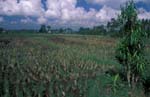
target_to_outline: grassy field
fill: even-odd
[[[144,97],[144,93],[142,92],[140,87],[133,91],[129,90],[125,82],[122,82],[125,84],[118,84],[120,80],[114,81],[116,76],[111,76],[105,73],[110,69],[115,70],[115,68],[120,68],[120,66],[117,62],[115,58],[115,48],[119,40],[118,38],[113,38],[106,36],[92,36],[70,35],[61,35],[39,34],[11,34],[7,35],[3,34],[5,35],[0,35],[0,78],[0,96],[3,97]],[[147,59],[150,59],[150,49],[149,40],[147,40],[146,51],[146,55]]]

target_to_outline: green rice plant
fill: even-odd
[[[115,48],[116,40],[112,38],[108,37],[100,36],[77,36],[79,35],[73,36],[62,35],[34,34],[27,34],[23,35],[23,33],[16,35],[8,35],[0,37],[7,39],[11,38],[11,42],[6,46],[2,46],[5,48],[0,48],[0,80],[0,96],[2,97],[6,96],[15,97],[72,97],[88,97],[92,96],[99,97],[128,97],[128,87],[123,86],[120,81],[118,77],[106,75],[105,71],[112,67],[115,68],[119,66],[116,61],[113,57],[115,54]],[[57,38],[62,38],[68,41],[62,42]],[[116,90],[114,94],[114,86]]]

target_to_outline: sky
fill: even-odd
[[[92,28],[93,26],[97,26],[103,24],[105,24],[113,18],[117,18],[117,17],[120,12],[120,6],[124,4],[127,0],[0,0],[0,27],[4,27],[6,29],[39,29],[40,25],[44,24],[49,25],[53,28],[59,28],[63,27],[64,28],[68,28],[77,29],[81,27],[88,27]],[[139,19],[150,19],[150,0],[134,0],[136,4],[138,11],[138,15]]]

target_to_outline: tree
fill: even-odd
[[[112,18],[111,21],[110,20],[107,24],[107,30],[111,36],[122,36],[120,28],[119,21],[116,19]]]
[[[58,31],[59,34],[63,33],[64,31],[63,27],[62,29],[61,27]]]
[[[0,32],[1,34],[4,30],[1,26],[0,28]]]
[[[48,25],[47,28],[47,32],[50,33],[51,33],[51,26]]]
[[[46,25],[41,25],[41,27],[39,31],[41,33],[47,33]]]
[[[73,32],[71,28],[66,28],[65,31],[65,33],[70,34]]]
[[[144,31],[145,31],[149,38],[150,34],[150,20],[146,19],[142,19],[141,21],[142,23],[142,27]]]
[[[78,34],[79,32],[79,34],[88,35],[90,34],[90,30],[91,29],[87,28],[80,27]]]
[[[132,0],[128,2],[127,1],[126,5],[121,8],[121,15],[118,16],[118,20],[120,21],[120,24],[122,27],[124,35],[123,38],[118,45],[116,52],[116,58],[121,65],[123,66],[123,70],[126,76],[128,83],[129,87],[134,87],[137,81],[142,77],[142,73],[144,70],[144,69],[146,62],[144,56],[144,37],[145,33],[142,30],[141,26],[141,22],[142,21],[138,20],[137,14],[137,11],[134,3],[133,0]]]
[[[98,26],[92,27],[94,28],[90,30],[92,31],[90,31],[92,35],[99,35],[104,34],[102,35],[106,34],[106,30],[104,26],[105,25],[102,25]]]

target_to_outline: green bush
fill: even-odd
[[[136,6],[135,8],[135,3],[132,1],[130,1],[126,3],[126,5],[121,8],[121,14],[118,18],[123,29],[124,36],[123,38],[118,45],[116,52],[116,58],[121,65],[123,66],[123,70],[126,75],[126,76],[128,83],[129,87],[134,86],[141,78],[145,68],[146,62],[145,63],[144,52],[144,40],[145,32],[143,32],[141,28],[141,23],[139,19],[138,21]]]

